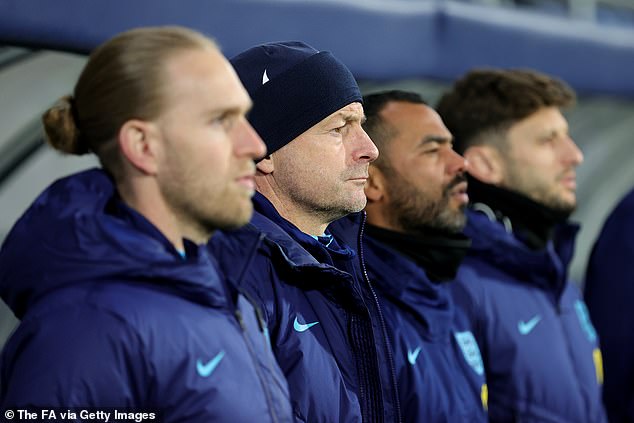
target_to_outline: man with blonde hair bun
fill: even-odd
[[[252,102],[230,65],[212,41],[197,32],[175,26],[128,30],[105,43],[92,54],[77,83],[73,95],[64,97],[42,117],[50,145],[68,154],[96,153],[104,168],[89,170],[58,180],[42,193],[14,226],[0,250],[0,295],[22,322],[3,349],[0,373],[0,405],[4,416],[27,407],[41,418],[86,419],[86,409],[117,420],[116,412],[162,422],[279,422],[291,420],[286,381],[276,364],[257,309],[233,287],[227,285],[206,248],[201,248],[217,229],[237,228],[251,217],[255,167],[252,161],[264,155],[264,145],[244,117]]]

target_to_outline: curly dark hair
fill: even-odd
[[[509,127],[544,107],[553,107],[563,108],[573,105],[576,100],[575,92],[563,81],[533,70],[513,69],[509,70],[495,69],[476,69],[469,72],[455,83],[450,91],[442,96],[436,108],[444,123],[454,136],[454,148],[461,154],[471,145],[495,142],[505,138],[498,136],[504,134]]]

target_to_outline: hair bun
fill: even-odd
[[[70,94],[61,98],[50,108],[42,115],[42,118],[47,142],[56,149],[64,153],[78,155],[89,153],[89,148],[81,139],[80,132],[75,118],[77,116],[74,99]]]

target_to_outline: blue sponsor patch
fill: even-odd
[[[483,375],[484,371],[483,362],[479,347],[471,331],[465,331],[463,332],[456,332],[454,335],[457,342],[462,351],[464,357],[466,361],[478,375]]]
[[[596,331],[591,322],[587,308],[585,304],[582,300],[577,300],[574,305],[581,326],[585,332],[588,339],[591,343],[595,343],[597,339]]]

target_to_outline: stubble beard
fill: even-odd
[[[560,215],[568,217],[576,210],[576,198],[571,201],[565,199],[557,189],[555,184],[560,180],[559,176],[556,180],[550,187],[545,184],[531,186],[531,182],[526,183],[524,178],[512,171],[508,176],[509,186],[515,191],[523,195],[549,209]]]
[[[410,185],[402,181],[390,181],[391,212],[396,224],[407,233],[418,234],[428,233],[430,229],[436,232],[441,232],[451,234],[461,233],[466,223],[466,204],[462,205],[455,209],[450,208],[451,190],[458,184],[466,180],[465,175],[459,175],[450,182],[443,190],[440,200],[434,201],[425,196]]]

